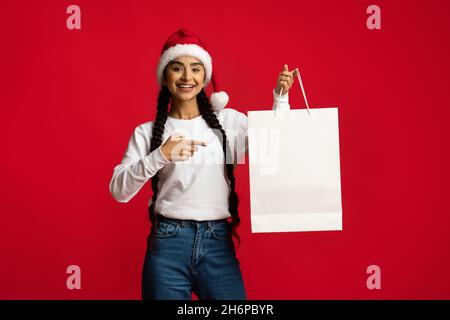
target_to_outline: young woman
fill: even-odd
[[[125,203],[134,197],[150,178],[153,194],[149,207],[151,230],[148,239],[142,277],[142,299],[167,299],[190,300],[193,291],[200,300],[208,299],[247,299],[240,268],[232,238],[232,234],[240,241],[236,229],[240,221],[238,213],[238,199],[235,189],[235,179],[233,171],[240,158],[245,157],[247,138],[247,117],[242,113],[230,108],[224,108],[229,99],[225,92],[218,92],[217,78],[212,73],[211,57],[203,44],[194,34],[183,28],[171,35],[163,47],[158,67],[158,83],[161,87],[157,103],[156,119],[136,127],[120,164],[115,167],[109,189],[116,201]],[[288,93],[297,70],[289,71],[285,64],[283,70],[279,75],[274,95],[274,109],[277,103],[280,109],[289,108]],[[204,89],[211,80],[215,91],[208,99]],[[239,138],[246,143],[239,146]],[[281,87],[284,94],[279,97]]]

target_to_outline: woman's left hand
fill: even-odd
[[[292,85],[294,82],[294,77],[296,77],[297,76],[299,72],[297,68],[292,71],[289,71],[288,66],[286,63],[283,68],[283,70],[279,75],[275,91],[279,96],[280,92],[280,91],[282,87],[282,95],[286,94],[290,89]]]

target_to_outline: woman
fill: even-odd
[[[240,138],[246,141],[247,117],[242,113],[230,108],[224,108],[229,98],[225,92],[218,92],[217,78],[212,74],[211,57],[202,42],[193,34],[185,29],[180,29],[169,37],[162,50],[158,68],[158,82],[161,87],[157,104],[156,119],[137,126],[129,142],[128,147],[120,164],[116,166],[110,184],[110,191],[117,202],[129,202],[150,178],[153,194],[149,207],[149,213],[152,227],[148,239],[142,277],[142,299],[167,299],[190,300],[193,291],[199,299],[246,299],[242,276],[232,239],[232,234],[241,242],[235,228],[239,225],[238,199],[235,189],[235,179],[233,171],[237,162],[246,152],[246,145],[239,147],[235,141]],[[286,64],[279,76],[274,94],[274,108],[279,102],[279,108],[289,108],[287,93],[298,70],[290,71]],[[204,90],[211,79],[215,92],[208,98]],[[279,96],[282,87],[284,95]]]

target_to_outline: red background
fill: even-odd
[[[171,1],[76,1],[81,9],[81,30],[67,30],[66,9],[72,1],[3,1],[0,13],[1,44],[2,136],[1,179],[0,299],[140,299],[141,269],[150,225],[146,206],[151,193],[149,182],[128,204],[118,204],[110,195],[108,185],[115,165],[119,163],[135,126],[155,118],[157,93],[156,67],[163,43],[170,34],[182,26],[198,33],[211,51],[222,86],[230,95],[229,106],[242,112],[271,109],[272,91],[284,63],[300,69],[311,107],[339,106],[343,219],[343,232],[322,232],[251,234],[250,227],[248,164],[241,165],[236,172],[240,202],[242,244],[238,253],[249,299],[409,299],[450,298],[449,169],[449,98],[449,2],[445,0],[423,1],[268,1],[253,2]],[[370,290],[366,287],[367,267],[373,264],[381,267],[381,290]],[[381,30],[368,30],[366,8],[373,3],[381,7]],[[66,269],[71,263],[81,267],[81,290],[68,290]],[[298,86],[290,94],[291,108],[305,108]]]

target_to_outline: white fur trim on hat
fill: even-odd
[[[161,55],[158,66],[157,73],[157,80],[159,85],[161,86],[163,81],[163,73],[164,69],[169,62],[174,59],[180,56],[187,55],[192,56],[198,59],[203,63],[205,70],[206,75],[205,82],[205,88],[209,82],[211,78],[212,72],[212,60],[208,52],[201,47],[195,44],[178,44],[174,46],[169,48]]]
[[[229,98],[228,94],[224,91],[219,91],[221,92],[215,92],[210,95],[210,102],[212,106],[213,111],[218,111],[224,108],[227,104],[229,100]]]

